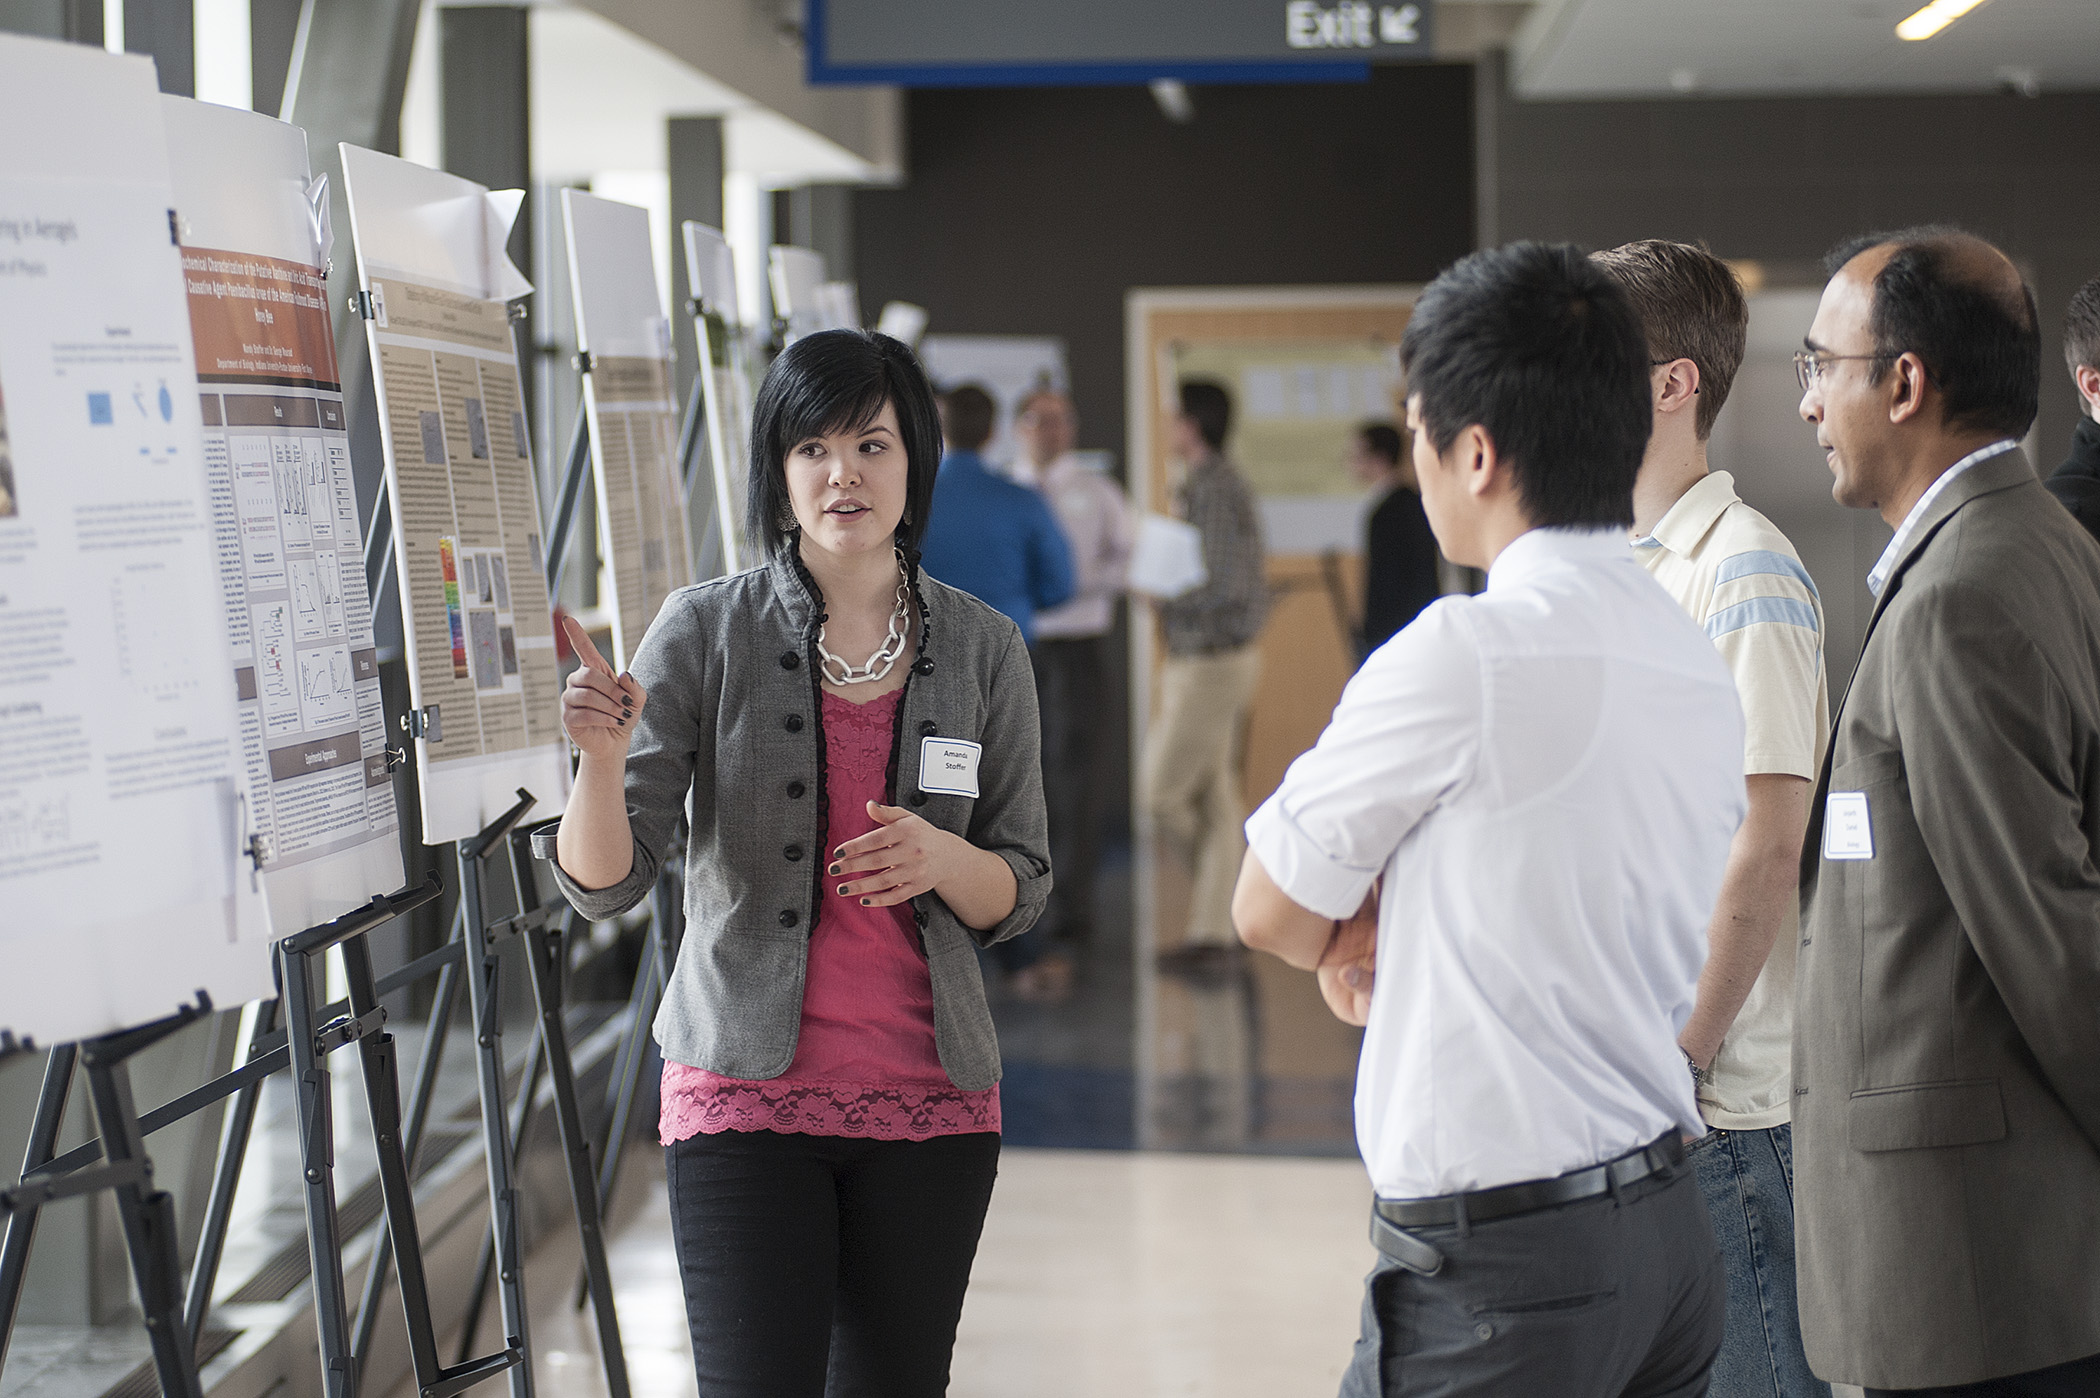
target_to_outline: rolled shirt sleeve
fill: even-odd
[[[1470,778],[1480,750],[1484,686],[1477,646],[1459,604],[1435,604],[1371,657],[1350,681],[1317,745],[1294,761],[1278,789],[1246,822],[1249,848],[1287,897],[1317,915],[1340,920],[1355,913],[1395,850],[1444,797]]]

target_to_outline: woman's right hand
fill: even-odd
[[[587,757],[624,761],[638,719],[647,701],[646,690],[629,674],[616,674],[589,638],[583,627],[572,617],[564,616],[563,625],[581,664],[569,677],[562,695],[562,723],[572,743]]]

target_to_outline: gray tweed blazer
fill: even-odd
[[[652,887],[688,802],[691,819],[684,864],[686,932],[653,1031],[667,1059],[737,1078],[763,1081],[787,1071],[797,1047],[810,936],[821,913],[823,872],[833,841],[826,827],[825,748],[815,646],[823,610],[814,584],[791,549],[762,567],[679,591],[667,600],[634,656],[631,671],[650,696],[630,747],[625,782],[635,846],[628,878],[606,889],[585,890],[557,869],[559,884],[578,912],[599,921],[637,905]],[[1035,687],[1028,653],[1014,622],[969,595],[916,573],[922,640],[899,704],[889,783],[890,800],[1006,859],[1019,885],[1014,911],[988,932],[972,932],[932,893],[914,900],[914,913],[931,974],[938,1058],[956,1087],[979,1091],[999,1081],[1000,1057],[974,948],[1024,933],[1037,920],[1051,887]],[[981,743],[977,798],[923,791],[919,784],[922,742],[929,737]]]

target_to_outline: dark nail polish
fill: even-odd
[[[848,886],[841,884],[838,889],[839,896],[848,896]]]
[[[867,907],[872,905],[872,900],[867,898],[862,898],[860,901],[861,906]]]
[[[842,871],[842,866],[835,863],[829,867],[828,872],[835,875]]]

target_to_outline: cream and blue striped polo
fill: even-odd
[[[1633,540],[1634,555],[1712,640],[1735,678],[1745,720],[1745,775],[1780,774],[1815,780],[1829,731],[1828,694],[1823,662],[1824,619],[1817,587],[1786,536],[1737,496],[1728,472],[1712,472],[1687,491],[1656,525],[1651,535]],[[1793,985],[1799,918],[1791,913],[1766,965],[1712,1064],[1713,1078],[1701,1094],[1700,1110],[1709,1124],[1725,1130],[1765,1129],[1789,1121]]]

